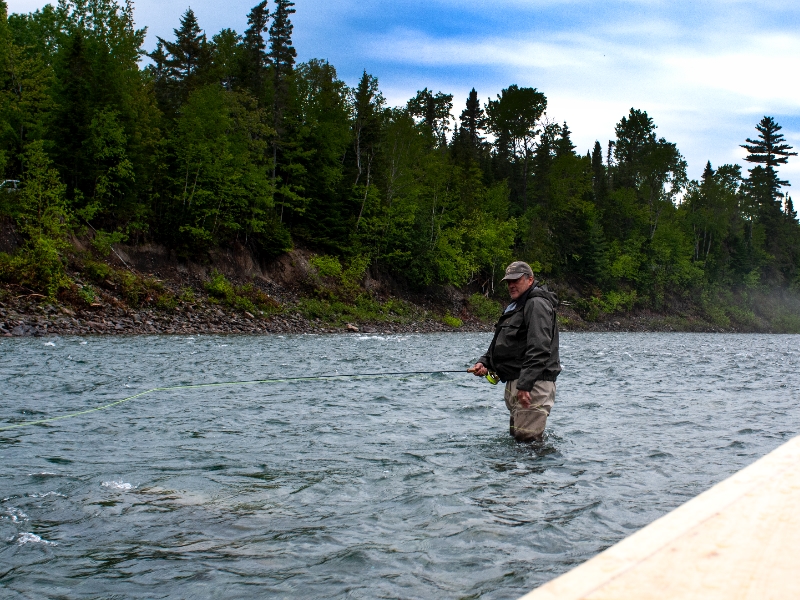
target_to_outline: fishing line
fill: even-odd
[[[307,381],[348,378],[417,376],[422,375],[434,375],[440,373],[466,373],[462,368],[461,370],[414,371],[404,372],[361,373],[336,375],[322,375],[302,377],[291,377],[221,382],[152,388],[102,406],[92,408],[64,415],[10,425],[0,427],[0,432],[34,425],[38,425],[76,417],[108,409],[151,393],[162,391],[170,391],[184,389],[195,389],[228,386]]]

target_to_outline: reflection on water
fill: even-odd
[[[781,444],[800,429],[800,337],[794,336],[663,334],[564,334],[562,340],[563,374],[543,445],[516,445],[508,437],[502,390],[472,376],[455,374],[389,379],[356,379],[163,392],[82,417],[0,434],[0,577],[5,597],[296,597],[513,598],[594,555]],[[240,379],[337,373],[466,368],[485,348],[489,337],[480,333],[405,336],[194,337],[11,339],[0,340],[0,422],[7,424],[92,408],[152,387]]]

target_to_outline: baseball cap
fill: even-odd
[[[532,277],[534,276],[531,266],[522,261],[514,261],[505,269],[505,275],[502,279],[503,281],[508,280],[515,280],[525,276]]]

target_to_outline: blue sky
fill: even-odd
[[[633,107],[645,110],[653,117],[660,135],[677,144],[688,161],[690,176],[698,177],[707,159],[715,166],[731,161],[744,165],[740,143],[756,134],[753,126],[766,114],[776,117],[791,144],[800,148],[800,3],[727,0],[666,1],[504,0],[392,0],[296,0],[295,43],[300,59],[326,58],[336,67],[341,78],[354,85],[363,69],[378,77],[385,96],[394,104],[402,104],[423,87],[454,94],[455,112],[460,113],[469,90],[474,86],[484,101],[512,83],[539,88],[549,98],[548,119],[568,122],[579,150],[585,151],[598,139],[604,146],[613,136],[614,124]],[[246,26],[246,14],[257,0],[138,0],[135,5],[137,25],[149,27],[148,46],[154,46],[155,35],[170,38],[182,12],[190,5],[209,36],[227,26],[241,32]],[[43,6],[42,0],[8,0],[10,12],[26,12]],[[800,156],[781,171],[800,188]]]

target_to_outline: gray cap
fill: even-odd
[[[530,265],[522,261],[514,261],[505,269],[505,275],[502,279],[503,281],[508,280],[515,280],[524,276],[533,277],[534,275]]]

